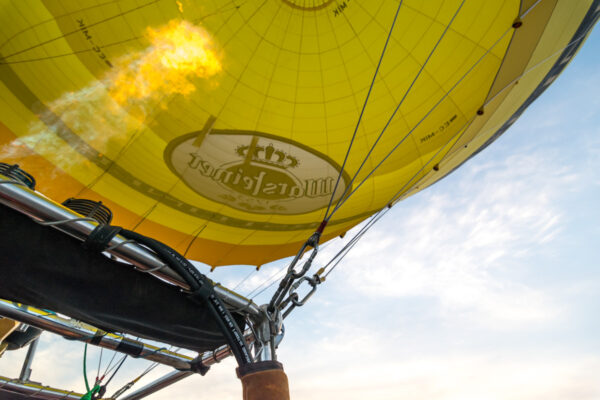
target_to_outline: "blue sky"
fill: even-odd
[[[397,399],[401,398],[437,400],[470,399],[579,399],[600,399],[600,267],[600,95],[600,32],[597,27],[566,71],[499,140],[446,179],[394,207],[339,266],[305,307],[298,309],[286,323],[286,336],[278,354],[289,376],[293,399]],[[31,379],[82,391],[80,366],[83,346],[45,334]],[[232,359],[213,367],[206,377],[193,377],[151,398],[156,399],[240,399],[242,387],[236,378]],[[218,270],[211,276],[228,286],[236,286],[251,270],[250,266]],[[237,287],[246,294],[285,264],[279,262],[266,266]],[[0,362],[0,375],[17,376],[23,354],[8,354]],[[143,369],[145,364],[130,361],[120,383]],[[341,241],[323,249],[321,261],[331,256]],[[156,376],[168,370],[158,368],[149,375]],[[98,355],[95,349],[90,365]]]

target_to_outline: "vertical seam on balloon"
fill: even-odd
[[[354,194],[362,185],[389,157],[415,130],[437,107],[471,72],[491,51],[506,35],[512,27],[503,33],[500,37],[474,64],[444,95],[428,112],[390,151],[365,178],[361,181],[357,187],[352,190],[344,200],[339,202],[330,216],[342,206],[348,198]]]
[[[272,83],[275,75],[275,71],[281,54],[283,50],[282,46],[284,41],[287,36],[287,30],[281,40],[281,44],[277,47],[279,51],[271,74],[268,81],[268,86],[265,92],[265,97],[261,106],[260,110],[259,115],[255,124],[255,130],[258,130],[258,125],[262,116],[264,109]],[[247,240],[257,232],[256,228],[243,238],[237,243],[238,246],[243,244]],[[224,254],[225,255],[218,260],[219,261],[233,252],[233,248]],[[288,25],[291,20],[293,13],[289,12]],[[267,216],[266,222],[272,221],[273,217],[271,216]],[[283,3],[280,3],[280,6],[278,10],[278,13],[283,9]],[[271,23],[265,32],[271,28],[272,24]],[[223,209],[223,205],[219,210]],[[276,20],[274,17],[272,21]]]
[[[232,89],[229,93],[226,99],[217,115],[217,119],[224,110],[228,102],[237,86],[240,82],[242,76],[248,68],[250,64],[257,52],[254,51],[245,66],[238,78],[234,78],[236,83]],[[213,264],[218,265],[222,259],[226,258],[234,249],[232,246],[231,249],[223,253]],[[248,24],[249,21],[256,15],[257,15],[259,10],[266,4],[267,0],[265,0],[256,10],[251,16],[248,21],[244,20],[244,25]],[[253,230],[247,235],[239,241],[236,245],[240,245],[251,237],[257,230]],[[259,35],[259,39],[255,49],[257,49],[264,40],[264,36]],[[267,32],[273,24],[276,18],[271,19],[269,26],[266,29]],[[215,212],[215,214],[227,206],[223,205]],[[282,5],[281,3],[277,13],[282,9]],[[207,224],[211,222],[211,220],[207,220]],[[270,216],[267,221],[272,218]],[[234,34],[232,38],[236,35]]]
[[[136,226],[136,228],[140,226],[150,215],[167,195],[169,195],[182,180],[178,177],[173,183],[167,190],[163,192],[160,198],[156,200],[154,204],[142,218]],[[205,219],[205,226],[212,222],[212,218],[217,214],[219,210],[223,209],[224,205],[218,210],[213,212],[210,217]],[[266,3],[267,0],[265,0],[255,11],[250,17],[249,20],[251,20]],[[230,98],[233,92],[239,82],[239,78],[237,78],[233,90],[229,94],[228,99]],[[243,72],[247,69],[249,64],[256,52],[252,52],[252,56],[244,68]],[[225,108],[227,102],[226,100],[217,116],[217,120],[218,117]],[[241,30],[244,25],[240,27]],[[261,40],[257,46],[260,45]],[[216,262],[221,260],[223,257]],[[249,21],[245,21],[246,23]]]
[[[462,0],[460,5],[431,51],[415,77],[404,94],[390,117],[373,144],[349,183],[333,210],[329,218],[335,213],[340,206],[350,195],[346,196],[349,190],[371,154],[391,123],[403,102],[407,98],[415,84],[439,45],[445,36],[453,22],[462,8],[466,0]]]
[[[252,236],[257,232],[256,228],[243,238],[236,244],[237,246],[241,245]],[[233,251],[233,247],[232,249],[226,252],[217,262],[226,257]],[[274,68],[269,81],[269,89],[271,85],[274,77],[275,68]],[[261,116],[265,103],[266,105],[266,98],[268,97],[265,93],[265,99],[262,105],[260,114]],[[272,216],[268,216],[266,222],[270,221],[274,218]],[[283,48],[279,47],[279,51],[277,59],[279,59],[279,55],[280,55]],[[293,13],[290,12],[288,22],[291,20]],[[283,3],[280,3],[280,9],[281,11]],[[282,44],[285,39],[285,35],[282,39]],[[257,120],[255,127],[257,126],[259,121]],[[300,51],[297,53],[300,54]],[[287,36],[287,30],[286,33]],[[303,15],[304,17],[304,12]],[[268,89],[267,92],[268,94]],[[294,240],[289,240],[292,241]],[[269,257],[264,257],[267,258]]]
[[[319,71],[321,82],[321,87],[322,103],[324,119],[325,131],[325,153],[329,155],[329,126],[328,121],[326,100],[325,83],[324,75],[323,70],[323,62],[321,57],[322,55],[321,47],[319,39],[320,38],[319,29],[318,19],[315,17],[315,31],[317,35],[317,40],[316,38],[319,64]]]
[[[361,46],[365,54],[368,55],[368,50],[362,41],[358,31],[357,32],[348,17],[346,13],[341,14],[354,34],[358,42]],[[367,12],[367,11],[360,3],[356,3],[363,11],[364,13],[370,17],[372,23],[374,22],[381,27],[381,25],[377,21],[374,16]],[[392,91],[385,80],[382,77],[380,80],[380,84],[384,86],[387,92],[390,97],[394,98]],[[368,147],[367,132],[363,125],[364,134],[363,139]],[[373,202],[374,196],[371,191],[371,198],[369,203],[369,207]],[[390,34],[390,41],[397,44],[398,43]],[[344,193],[348,190],[351,185],[351,182],[345,189]],[[432,20],[431,26],[436,21]],[[400,1],[399,7],[401,6],[402,1]],[[385,28],[382,28],[385,33]],[[436,16],[439,15],[439,8],[438,13]],[[371,60],[373,66],[375,65]],[[379,11],[382,6],[380,5]],[[363,28],[364,31],[366,28]]]
[[[295,120],[296,114],[297,102],[299,81],[300,75],[300,69],[302,54],[302,48],[304,37],[303,33],[304,27],[305,16],[305,12],[301,12],[301,19],[300,36],[298,54],[297,53],[298,59],[296,69],[296,78],[294,90],[294,98],[293,105],[291,126],[290,133],[290,139],[293,140],[294,131],[296,119]]]
[[[404,1],[400,0],[399,4],[387,37],[376,69],[369,89],[366,97],[350,142],[335,185],[326,211],[324,221],[330,221],[331,215],[326,215],[328,214],[332,204],[344,170],[354,141],[370,96],[373,87],[377,76],[391,36],[400,10],[403,2]]]
[[[340,49],[341,47],[336,31],[334,24],[329,13],[327,13],[327,20],[331,29],[332,35],[335,40],[336,48],[342,62],[342,66],[344,71],[345,77],[352,92],[348,97],[351,97],[354,104],[358,111],[359,106],[356,97],[348,69],[346,64],[342,53]],[[329,206],[323,217],[323,221],[328,213]],[[342,175],[344,171],[341,168],[338,174]],[[332,200],[334,195],[335,191],[332,194]]]

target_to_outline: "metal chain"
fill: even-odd
[[[304,276],[308,271],[312,265],[312,263],[318,252],[321,234],[325,226],[323,222],[314,234],[307,240],[298,252],[288,267],[287,273],[281,281],[279,286],[269,303],[267,311],[273,315],[282,308],[282,304],[287,293],[295,282]],[[295,267],[309,247],[313,249],[307,260],[304,263],[299,271],[296,271]]]

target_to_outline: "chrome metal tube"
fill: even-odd
[[[159,378],[136,391],[120,399],[121,400],[138,400],[146,397],[193,374],[188,371],[174,371],[160,378]],[[225,345],[220,347],[213,352],[207,352],[202,354],[202,364],[206,366],[210,366],[228,357],[232,354],[229,346]],[[246,341],[249,343],[256,340],[251,332],[246,331],[245,336]],[[283,334],[282,334],[275,337],[275,346],[277,347],[283,338]]]
[[[135,400],[142,399],[186,378],[194,374],[188,371],[173,371],[159,378],[145,386],[134,392],[124,397],[120,397],[119,400]]]
[[[92,221],[82,221],[80,215],[71,210],[20,184],[3,183],[12,180],[0,174],[0,203],[29,216],[35,220],[42,222],[66,221],[53,227],[67,234],[80,240],[84,241],[99,223]],[[171,283],[185,289],[190,288],[177,273],[163,263],[150,252],[143,247],[134,243],[127,242],[124,237],[117,234],[110,243],[108,252],[134,265],[142,271],[146,271],[160,279]],[[224,302],[235,309],[244,311],[252,315],[261,315],[261,309],[252,301],[217,284],[215,291]]]
[[[23,382],[0,376],[0,392],[14,393],[16,398],[19,395],[27,396],[38,399],[53,400],[79,400],[84,395],[71,391],[66,391],[46,386],[44,386],[31,382]]]
[[[39,341],[39,337],[33,341],[29,344],[27,352],[22,368],[19,378],[20,381],[28,381],[31,375],[32,371],[31,367],[35,354]]]
[[[28,306],[0,299],[0,315],[10,318],[15,320],[62,336],[69,339],[89,343],[115,351],[122,352],[123,348],[134,348],[139,353],[138,357],[183,370],[190,369],[193,358],[139,341],[134,341],[115,334],[107,333],[92,326],[81,322],[69,319]]]
[[[173,371],[160,378],[159,378],[136,391],[124,397],[120,398],[120,400],[138,400],[150,395],[187,377],[194,374],[188,371]],[[210,366],[228,357],[232,354],[230,347],[227,344],[218,348],[214,351],[204,353],[201,357],[203,365]],[[247,332],[245,336],[247,342],[254,340],[253,335]]]

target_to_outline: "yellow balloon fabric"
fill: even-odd
[[[566,66],[598,18],[599,1],[587,0],[394,0],[124,0],[120,1],[32,0],[3,2],[0,7],[0,162],[17,163],[37,178],[39,191],[60,202],[71,196],[103,201],[114,211],[115,223],[162,240],[191,258],[216,266],[232,264],[260,264],[295,253],[322,221],[330,202],[340,205],[325,228],[323,241],[341,234],[377,211],[436,182],[503,133]]]

